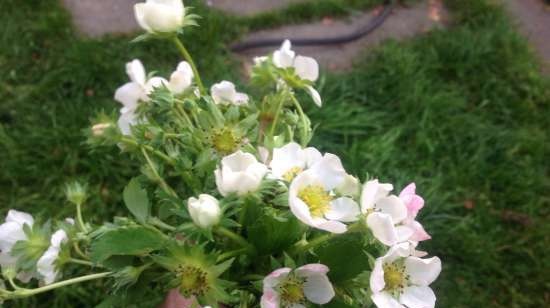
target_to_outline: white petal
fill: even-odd
[[[189,87],[192,83],[193,76],[193,72],[191,67],[188,62],[183,61],[178,64],[177,69],[171,75],[169,83],[169,87],[171,91],[175,94],[179,94]]]
[[[136,20],[140,26],[141,27],[145,30],[149,32],[153,31],[152,30],[146,22],[145,19],[145,3],[138,3],[134,5],[134,12]]]
[[[357,221],[358,217],[360,213],[358,204],[352,199],[347,197],[341,197],[331,202],[330,206],[330,210],[325,214],[325,217],[330,220],[335,220],[343,222],[350,222]]]
[[[233,103],[238,106],[247,104],[249,100],[249,96],[247,94],[239,92],[235,93],[235,94]]]
[[[314,58],[302,56],[297,56],[294,60],[294,66],[296,74],[301,78],[311,81],[316,81],[319,76],[319,66],[317,62]]]
[[[146,95],[150,95],[155,89],[163,86],[169,87],[169,83],[165,78],[159,77],[153,77],[147,81],[145,85],[145,91]]]
[[[341,162],[340,158],[333,154],[326,153],[320,161],[316,163],[311,167],[310,171],[314,172],[318,179],[320,179],[327,190],[332,190],[343,182],[346,173]]]
[[[336,189],[337,192],[342,195],[354,197],[358,197],[359,195],[360,190],[361,186],[359,180],[355,177],[351,175],[347,174],[346,174],[343,181]]]
[[[310,95],[314,102],[318,107],[322,107],[322,99],[319,93],[316,89],[311,86],[307,86],[307,89]]]
[[[141,8],[141,12],[137,12],[138,9],[136,7],[136,17],[139,22],[139,18],[142,18],[142,23],[146,25],[145,29],[157,32],[172,32],[178,30],[183,23],[184,12],[183,11],[183,6],[180,1],[180,6],[175,5],[175,3],[158,3],[158,1],[149,1]],[[138,14],[142,14],[142,16],[138,18]]]
[[[274,271],[264,278],[263,283],[263,288],[272,288],[276,287],[279,283],[287,277],[291,270],[291,268],[280,268]]]
[[[216,104],[224,104],[226,105],[234,102],[236,94],[237,94],[235,86],[232,82],[226,81],[225,80],[215,84],[210,88],[212,98]]]
[[[57,247],[50,246],[46,251],[40,258],[37,263],[37,269],[38,273],[42,276],[46,285],[50,284],[54,282],[58,273],[56,269],[55,262],[57,259],[60,251]]]
[[[436,297],[433,291],[429,287],[425,286],[409,286],[404,289],[400,297],[400,302],[405,305],[409,308],[435,308]]]
[[[438,257],[434,257],[427,259],[421,259],[417,257],[408,257],[405,261],[406,271],[410,276],[410,281],[414,284],[423,286],[427,286],[436,280],[441,271],[441,262]]]
[[[333,287],[328,278],[325,274],[315,274],[307,277],[303,287],[306,298],[311,302],[317,304],[325,304],[331,301],[335,294]]]
[[[370,276],[370,287],[371,289],[374,293],[382,291],[384,289],[385,285],[383,266],[384,257],[381,257],[376,259],[373,269]]]
[[[12,221],[11,222],[7,222],[1,225],[0,226],[0,252],[10,252],[13,246],[17,241],[26,240],[27,238],[26,234],[24,233],[22,225]]]
[[[312,147],[309,147],[304,149],[305,154],[306,158],[306,167],[310,168],[312,166],[316,163],[320,161],[323,157],[321,153],[316,148]]]
[[[394,195],[382,198],[376,201],[375,207],[379,209],[384,213],[389,214],[392,218],[394,223],[397,224],[404,220],[407,216],[407,209],[405,205],[401,199]]]
[[[260,307],[263,308],[279,308],[280,306],[280,299],[279,295],[275,290],[271,289],[267,289],[266,291],[265,289],[261,298]]]
[[[291,50],[291,44],[289,40],[285,40],[282,45],[281,48],[273,53],[273,61],[274,65],[280,68],[287,68],[292,66],[294,61],[295,56],[295,52]]]
[[[393,188],[392,184],[385,184],[379,183],[376,179],[367,182],[364,184],[361,195],[361,208],[364,213],[373,208],[374,208],[376,201],[382,197],[386,197]]]
[[[131,135],[131,126],[137,124],[137,115],[135,115],[133,111],[126,111],[128,112],[121,113],[117,123],[120,130],[123,135]]]
[[[273,157],[270,163],[271,168],[273,173],[277,178],[282,179],[283,175],[289,171],[293,168],[305,169],[306,161],[306,156],[304,150],[296,143],[292,142],[280,148],[273,148]]]
[[[411,238],[414,233],[414,230],[411,228],[407,226],[399,225],[400,226],[396,226],[396,230],[398,239],[398,242],[403,242],[407,241]]]
[[[390,215],[377,212],[375,212],[368,215],[367,220],[367,224],[373,233],[374,237],[387,246],[391,246],[397,243],[398,239],[397,231],[394,226],[394,223]]]
[[[34,222],[33,216],[27,213],[11,209],[12,210],[9,210],[7,215],[6,218],[6,222],[14,222],[22,226],[26,224],[32,227]]]
[[[326,265],[318,263],[314,263],[310,264],[307,264],[300,267],[295,270],[295,272],[298,276],[303,277],[308,277],[314,275],[324,275],[328,273],[329,269]]]
[[[117,89],[113,98],[124,105],[123,106],[129,109],[135,110],[138,104],[138,101],[143,97],[145,93],[143,89],[140,85],[135,82],[131,82],[125,84]]]
[[[315,223],[314,227],[323,230],[336,234],[342,234],[346,232],[347,230],[347,225],[344,224],[338,221],[326,221],[319,223]]]
[[[395,299],[389,294],[385,292],[378,292],[380,293],[375,293],[370,297],[378,308],[406,308],[402,305]]]
[[[61,244],[67,242],[68,238],[68,237],[65,231],[61,229],[59,230],[58,230],[53,234],[52,234],[50,242],[52,247],[59,248],[60,248]]]
[[[139,85],[143,86],[145,85],[146,77],[145,69],[142,63],[139,59],[135,59],[126,64],[126,72],[132,82],[136,83]]]

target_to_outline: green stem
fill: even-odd
[[[79,246],[77,242],[73,242],[73,247],[76,253],[81,257],[85,259],[89,259],[89,257],[84,253],[82,251]]]
[[[76,204],[77,217],[77,221],[80,228],[84,233],[88,233],[88,230],[85,224],[82,216],[81,205],[79,202],[78,204]]]
[[[13,289],[18,290],[23,288],[20,287],[14,282],[13,277],[9,277],[8,279],[9,283],[12,287]]]
[[[62,281],[45,286],[39,288],[33,289],[19,289],[9,294],[9,298],[22,298],[31,296],[53,290],[62,287],[78,283],[92,280],[99,279],[109,276],[113,272],[104,272],[102,273],[92,274],[75,278]]]
[[[194,77],[201,93],[201,94],[205,94],[206,92],[203,84],[195,64],[191,56],[185,47],[182,43],[178,38],[177,36],[173,36],[173,41],[185,60],[189,63],[191,67],[194,74]]]
[[[330,233],[326,233],[328,234],[321,235],[310,241],[307,243],[308,244],[295,246],[293,250],[294,253],[302,253],[307,251],[320,245],[334,237],[334,234]]]
[[[74,258],[70,258],[68,261],[75,264],[85,265],[93,267],[97,266],[95,264],[89,261],[85,260],[78,259]]]
[[[255,250],[253,246],[246,241],[243,237],[224,227],[220,226],[214,228],[214,232],[222,236],[224,236],[239,244],[244,248],[245,248],[249,251],[252,252]]]
[[[291,95],[291,98],[295,106],[299,113],[300,117],[301,118],[303,127],[301,139],[302,146],[306,147],[307,143],[307,129],[308,124],[306,118],[306,116],[300,104],[297,100],[294,95]]]
[[[130,138],[126,137],[122,137],[120,142],[122,142],[135,147],[142,148],[157,156],[162,159],[167,163],[172,166],[176,165],[176,161],[165,154],[159,151],[148,145],[142,145],[138,143],[134,140]]]
[[[193,123],[185,111],[180,104],[176,104],[176,108],[177,110],[181,115],[184,119],[184,120],[188,125],[189,129],[194,130],[194,126]]]
[[[174,227],[165,223],[159,219],[155,217],[153,217],[149,219],[149,223],[160,228],[164,229],[168,231],[172,231],[172,232],[176,230],[176,227]]]
[[[273,137],[275,132],[276,127],[278,123],[280,112],[281,112],[284,101],[284,97],[281,97],[278,104],[274,118],[270,132],[270,136]]]
[[[175,191],[170,187],[158,173],[153,163],[149,157],[146,150],[142,147],[142,152],[155,177],[164,191],[168,194],[174,197],[178,197]]]

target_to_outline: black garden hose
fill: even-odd
[[[320,38],[296,38],[292,39],[292,44],[295,46],[312,46],[333,45],[342,44],[354,41],[363,37],[371,33],[384,23],[394,8],[396,1],[392,0],[386,0],[383,5],[384,5],[382,12],[377,15],[368,25],[351,33],[336,37]],[[274,38],[272,39],[262,39],[245,41],[234,44],[230,46],[230,49],[235,52],[240,52],[251,49],[266,47],[277,46],[281,45],[286,38]]]

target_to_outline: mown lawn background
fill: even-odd
[[[342,156],[347,168],[364,177],[366,173],[397,184],[397,190],[413,180],[427,202],[421,220],[434,239],[421,246],[444,261],[443,273],[434,285],[440,307],[546,307],[550,305],[549,233],[550,179],[550,82],[540,75],[536,58],[496,1],[485,0],[447,0],[454,22],[448,30],[436,30],[406,42],[387,42],[360,60],[353,71],[341,74],[324,73],[319,87],[326,103],[322,109],[306,106],[314,121],[319,124],[313,145]],[[129,45],[131,37],[107,37],[100,40],[85,39],[76,35],[67,12],[54,0],[1,0],[0,5],[0,194],[0,217],[11,208],[28,211],[44,219],[71,216],[74,209],[65,202],[62,192],[63,184],[72,179],[88,180],[94,195],[83,212],[91,221],[98,223],[126,213],[120,199],[122,188],[132,176],[140,173],[137,167],[116,149],[105,149],[91,153],[84,143],[83,130],[98,111],[115,112],[120,107],[112,98],[115,89],[126,81],[123,63],[139,57],[148,69],[166,76],[180,59],[171,45],[159,41]],[[242,76],[238,63],[227,50],[227,44],[248,30],[298,21],[317,19],[328,14],[345,15],[381,1],[322,0],[251,18],[233,18],[208,9],[198,1],[185,1],[203,16],[201,27],[187,33],[185,40],[208,85],[222,79],[237,80]],[[6,303],[5,307],[92,307],[105,298],[109,288],[98,281],[52,292],[29,300]]]

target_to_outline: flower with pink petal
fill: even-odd
[[[326,274],[330,269],[322,264],[308,264],[294,270],[287,268],[281,268],[276,270],[264,278],[263,285],[263,295],[261,299],[261,308],[271,308],[286,307],[299,308],[306,307],[307,302],[321,305],[326,304],[331,301],[335,294],[333,287]]]
[[[424,204],[424,199],[420,196],[416,194],[416,187],[415,183],[411,183],[403,189],[399,195],[399,197],[403,202],[407,209],[407,218],[403,222],[403,224],[413,230],[413,232],[409,240],[415,242],[417,242],[431,239],[431,236],[426,232],[421,224],[415,219],[419,211],[423,208]]]

